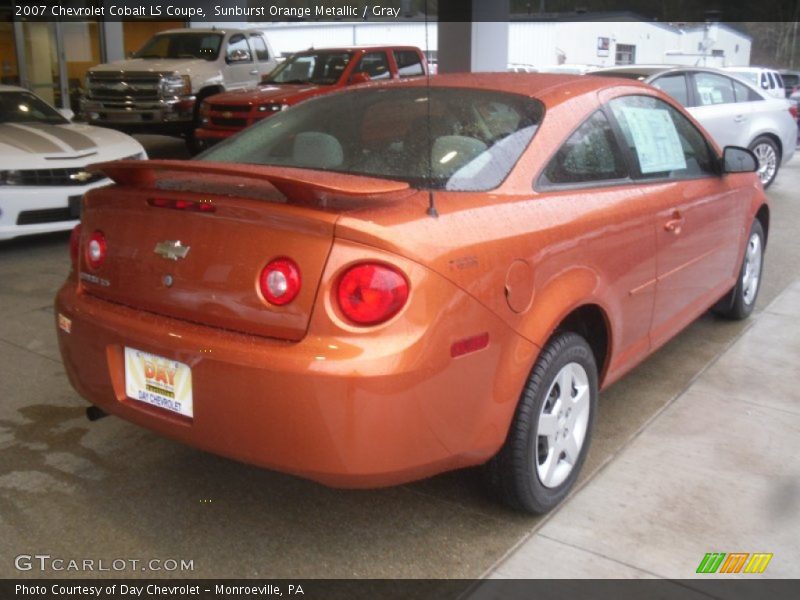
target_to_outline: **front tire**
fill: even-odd
[[[760,136],[753,141],[749,148],[755,155],[758,160],[758,175],[763,187],[766,189],[773,183],[777,175],[780,165],[780,151],[775,141],[768,137],[764,136]]]
[[[598,386],[597,366],[591,349],[585,339],[571,331],[556,334],[543,349],[531,373],[521,396],[506,442],[499,452],[485,467],[486,479],[492,494],[512,508],[534,514],[546,513],[561,502],[573,486],[588,452],[597,408]]]
[[[748,317],[753,311],[760,287],[763,266],[764,246],[765,238],[763,228],[759,220],[755,219],[751,227],[745,252],[736,286],[714,306],[713,312],[723,317],[734,320],[742,320]]]

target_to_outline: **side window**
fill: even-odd
[[[363,55],[354,72],[366,72],[370,77],[370,79],[385,79],[391,76],[387,57],[385,52],[371,52]]]
[[[689,106],[689,97],[685,74],[676,74],[661,77],[653,81],[653,85],[666,93],[679,102],[682,106]]]
[[[598,181],[616,180],[626,178],[628,174],[623,158],[610,125],[602,111],[597,111],[572,134],[551,160],[543,172],[540,183],[545,186],[556,184],[571,184]]]
[[[740,82],[733,80],[733,84],[736,101],[737,103],[742,102],[750,102],[764,100],[758,93]]]
[[[703,106],[732,103],[737,102],[733,90],[733,83],[731,79],[727,77],[711,73],[698,72],[694,74],[694,78],[699,105]]]
[[[258,61],[264,62],[270,60],[270,56],[265,42],[263,38],[259,35],[251,35],[250,40],[252,46],[254,50],[255,55]]]
[[[661,100],[645,96],[626,96],[610,101],[609,105],[634,159],[638,173],[634,176],[639,179],[685,179],[715,175],[714,157],[706,139],[680,112]]]
[[[395,50],[394,55],[398,70],[399,77],[410,77],[423,75],[424,73],[420,57],[417,52],[408,50]]]
[[[761,83],[761,87],[766,90],[770,89],[769,80],[767,76],[766,72],[762,72],[760,77]]]
[[[245,36],[241,34],[238,34],[231,37],[228,43],[227,58],[227,62],[232,63],[252,62],[252,56]]]

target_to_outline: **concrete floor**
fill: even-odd
[[[113,417],[91,424],[84,419],[85,403],[70,388],[58,358],[51,302],[68,269],[68,235],[54,235],[0,243],[0,379],[3,391],[0,419],[0,577],[26,576],[14,569],[13,558],[19,554],[45,553],[65,558],[193,559],[195,571],[170,574],[197,577],[475,577],[501,570],[510,550],[565,514],[589,530],[604,518],[589,506],[595,501],[632,503],[638,481],[635,476],[611,478],[637,443],[637,460],[651,460],[655,451],[642,442],[650,430],[663,437],[668,410],[679,412],[678,396],[734,343],[747,345],[745,331],[759,319],[737,324],[703,317],[623,380],[602,394],[597,432],[579,484],[584,487],[548,522],[510,512],[486,499],[475,470],[455,472],[410,485],[375,491],[341,491],[191,450]],[[800,279],[800,206],[796,191],[800,186],[800,158],[784,168],[770,192],[773,213],[766,268],[757,315],[789,285]],[[636,538],[606,525],[602,530],[608,544],[658,554],[646,523],[638,525]],[[181,150],[183,144],[150,137],[145,139],[152,156],[168,156]],[[673,513],[671,525],[691,537],[695,524],[689,511]],[[684,565],[666,561],[664,569],[647,571],[660,576],[685,578]],[[743,475],[758,469],[759,461],[783,459],[757,453]],[[109,575],[134,577],[160,574],[129,571]],[[81,573],[33,573],[29,576],[77,576]],[[610,482],[584,501],[595,482]],[[748,514],[741,515],[742,526],[755,526]],[[648,475],[647,462],[634,472]],[[549,542],[562,543],[554,533]],[[537,552],[552,552],[543,545]]]

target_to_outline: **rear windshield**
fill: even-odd
[[[299,167],[407,181],[414,187],[470,191],[492,190],[504,180],[528,145],[543,119],[544,107],[538,100],[524,96],[494,91],[454,88],[387,88],[356,90],[328,95],[301,104],[267,119],[199,156],[199,160]]]

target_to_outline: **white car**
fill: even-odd
[[[795,152],[797,132],[796,109],[785,97],[773,97],[732,73],[713,69],[692,67],[656,65],[637,65],[598,70],[588,74],[594,76],[622,77],[642,81],[660,89],[674,98],[708,131],[720,147],[731,146],[746,147],[753,151],[759,162],[759,178],[765,188],[772,184],[776,177],[780,167],[790,160]]]
[[[37,96],[22,88],[0,85],[0,240],[26,235],[69,230],[79,222],[81,198],[87,190],[110,183],[108,179],[86,170],[90,164],[120,159],[146,159],[146,153],[141,144],[128,135],[108,129],[72,123],[62,114]]]
[[[726,67],[723,70],[736,76],[748,82],[761,90],[767,94],[779,98],[786,98],[786,91],[783,79],[779,72],[775,70],[761,67]]]

